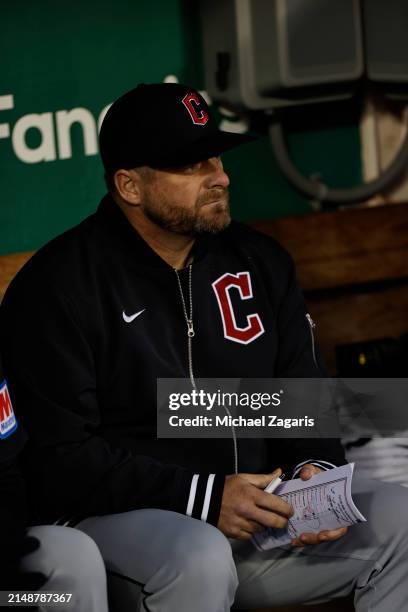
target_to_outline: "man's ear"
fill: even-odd
[[[140,205],[141,199],[141,178],[139,174],[136,170],[130,170],[120,169],[115,172],[114,177],[113,177],[117,192],[124,201],[131,206],[136,206]]]

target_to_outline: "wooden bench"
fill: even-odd
[[[295,261],[298,276],[306,297],[311,314],[317,325],[318,341],[326,362],[332,374],[336,374],[334,346],[386,337],[397,337],[408,331],[408,204],[390,204],[380,206],[311,214],[303,217],[295,217],[256,222],[251,224],[265,233],[272,235],[291,253]]]

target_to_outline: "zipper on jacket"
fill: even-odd
[[[306,318],[308,322],[311,336],[312,348],[312,352],[314,363],[317,369],[320,369],[318,365],[316,357],[315,344],[314,330],[316,327],[316,325],[313,320],[310,314],[306,312]]]
[[[189,292],[189,314],[187,314],[187,309],[178,270],[174,268],[178,283],[182,304],[184,316],[187,326],[188,363],[188,368],[190,380],[193,388],[195,391],[196,387],[193,367],[192,344],[192,339],[195,335],[193,320],[192,282],[192,263],[189,266],[189,280],[188,284]],[[232,437],[234,450],[234,473],[238,475],[238,455],[237,440],[235,426],[231,424]],[[232,416],[227,406],[223,405],[223,407],[228,416],[232,419]]]
[[[181,298],[184,316],[187,326],[187,336],[188,358],[188,371],[193,390],[196,389],[196,385],[194,376],[192,354],[192,339],[195,335],[193,320],[192,286],[192,266],[190,263],[189,268],[189,314],[187,314],[187,309],[185,300],[179,275],[177,269],[174,269],[176,274]]]

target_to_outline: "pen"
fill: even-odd
[[[264,491],[269,493],[273,493],[276,489],[282,482],[285,478],[284,472],[281,476],[274,479],[270,482],[264,490]]]

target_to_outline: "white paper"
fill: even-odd
[[[279,485],[273,494],[280,496],[294,508],[294,514],[285,529],[279,529],[269,528],[262,532],[253,536],[252,541],[258,550],[267,550],[288,544],[295,538],[306,532],[317,533],[324,530],[331,530],[367,521],[354,504],[351,494],[351,484],[354,467],[354,462],[314,475],[308,482],[297,479],[286,481]]]

